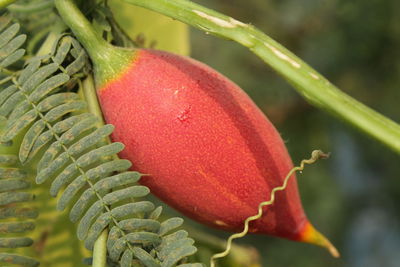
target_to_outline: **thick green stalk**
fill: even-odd
[[[55,0],[54,3],[61,17],[77,38],[82,44],[88,53],[92,61],[94,66],[96,85],[98,88],[100,87],[109,81],[117,77],[129,64],[133,55],[132,50],[128,50],[115,47],[106,42],[94,29],[92,25],[78,8],[73,0]]]
[[[103,114],[97,98],[96,90],[94,85],[94,81],[92,75],[88,75],[82,84],[82,90],[84,95],[85,101],[86,101],[88,106],[88,110],[99,118],[99,122],[97,125],[100,129],[105,123],[103,118]]]
[[[106,267],[107,265],[107,247],[106,247],[108,235],[108,231],[106,228],[101,234],[94,244],[93,255],[93,260],[92,267]]]
[[[186,0],[123,0],[126,2],[152,10],[181,21],[212,34],[233,40],[248,48],[292,84],[299,93],[309,102],[315,106],[325,110],[349,123],[365,133],[381,142],[398,153],[400,153],[400,125],[373,110],[341,91],[299,58],[271,38],[252,26],[241,22],[229,17]]]
[[[92,75],[88,75],[82,84],[82,89],[84,96],[85,100],[88,105],[88,110],[99,118],[98,126],[101,127],[104,123],[102,113],[99,105],[97,99],[96,91]],[[104,229],[101,234],[96,241],[94,245],[93,252],[93,262],[92,267],[105,267],[107,266],[106,262],[107,258],[107,249],[106,245],[108,237],[108,229]]]
[[[95,31],[90,23],[84,16],[72,0],[55,0],[54,3],[64,22],[70,27],[74,34],[86,49],[88,52],[92,60],[101,60],[102,57],[108,57],[110,52],[109,53],[108,45]]]

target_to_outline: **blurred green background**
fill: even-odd
[[[324,112],[309,105],[290,86],[259,59],[244,48],[235,43],[208,36],[197,30],[191,29],[191,56],[210,65],[236,82],[249,94],[275,125],[281,134],[295,163],[308,156],[311,151],[318,148],[332,153],[330,158],[307,168],[298,178],[304,208],[310,219],[338,248],[343,256],[339,259],[333,259],[325,251],[312,246],[264,236],[249,236],[237,242],[256,245],[262,257],[263,266],[352,266],[356,267],[399,266],[400,258],[400,173],[399,156],[375,141],[361,134],[351,127]],[[201,0],[197,2],[247,23],[251,23],[281,43],[307,62],[345,92],[394,120],[400,123],[400,20],[398,14],[400,10],[400,1],[394,0],[246,0]]]

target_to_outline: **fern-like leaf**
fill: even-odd
[[[80,78],[87,63],[85,52],[76,40],[69,36],[61,36],[50,55],[32,58],[21,73],[12,79],[12,84],[0,92],[0,97],[7,96],[6,100],[0,102],[0,116],[7,118],[7,124],[0,141],[7,144],[18,136],[23,136],[19,154],[20,161],[25,164],[35,159],[40,159],[37,165],[37,173],[36,182],[40,184],[51,180],[50,195],[55,196],[61,193],[56,207],[61,211],[71,205],[70,218],[73,222],[78,222],[78,238],[84,240],[85,247],[92,251],[95,242],[104,229],[111,228],[107,245],[110,260],[124,266],[131,266],[135,261],[144,266],[159,266],[166,267],[178,265],[195,252],[194,241],[187,237],[186,231],[179,231],[172,234],[167,234],[182,224],[183,220],[178,218],[169,219],[161,223],[157,220],[162,210],[149,201],[133,201],[150,193],[147,187],[136,184],[141,175],[137,172],[127,170],[131,167],[130,161],[118,159],[115,155],[125,148],[122,143],[109,143],[108,138],[114,128],[111,124],[99,127],[98,118],[87,112],[86,103],[72,90]],[[190,266],[201,266],[199,263]]]
[[[26,40],[26,35],[22,34],[18,34],[20,27],[18,23],[15,23],[3,31],[0,35],[0,68],[2,69],[6,68],[19,60],[25,54],[25,50],[20,48]],[[9,19],[6,19],[5,22],[0,25],[0,29],[4,29],[10,21]]]
[[[33,208],[22,207],[20,203],[32,201],[34,197],[31,193],[25,192],[21,192],[20,190],[28,189],[31,186],[25,174],[21,169],[11,166],[15,166],[18,160],[15,155],[0,155],[0,165],[4,166],[0,168],[0,248],[7,248],[12,249],[31,246],[33,242],[32,238],[20,236],[20,233],[30,232],[35,227],[34,223],[31,219],[37,218],[38,212]],[[5,263],[17,264],[25,266],[39,266],[39,262],[33,258],[13,253],[3,252],[0,251],[0,262]],[[13,234],[18,236],[9,237]]]
[[[30,203],[34,198],[33,194],[21,190],[29,189],[31,185],[27,178],[26,173],[18,167],[18,157],[12,154],[0,154],[0,235],[0,248],[7,251],[0,251],[0,262],[25,266],[38,266],[39,262],[33,258],[15,253],[11,253],[10,249],[22,248],[31,246],[33,243],[33,239],[21,235],[29,232],[33,230],[35,225],[32,219],[36,218],[38,215],[37,209],[30,207],[26,207],[23,203]],[[10,19],[4,17],[0,26],[0,70],[1,74],[7,76],[12,75],[12,71],[5,69],[18,61],[23,57],[25,50],[21,48],[26,39],[26,35],[18,33],[20,27],[18,23],[8,26]],[[14,87],[8,87],[4,90],[0,91],[0,105],[3,105],[16,90]]]

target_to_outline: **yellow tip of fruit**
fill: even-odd
[[[318,231],[308,222],[307,223],[301,232],[300,239],[299,241],[305,242],[317,245],[325,248],[329,251],[332,256],[336,258],[340,257],[340,253],[338,251],[332,244],[329,240]]]

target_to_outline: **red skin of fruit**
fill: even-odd
[[[150,50],[137,50],[134,59],[121,75],[103,86],[98,92],[100,103],[107,123],[115,125],[115,130],[111,139],[124,143],[126,148],[119,156],[133,161],[133,169],[149,175],[142,177],[141,183],[149,187],[154,194],[171,206],[193,219],[211,226],[232,231],[241,231],[247,217],[257,214],[258,205],[262,202],[270,199],[271,190],[275,187],[280,186],[293,165],[279,133],[243,90],[225,77],[211,68],[192,59],[165,52]],[[271,206],[264,208],[264,214],[262,218],[250,224],[250,232],[268,234],[298,241],[308,222],[301,205],[294,176],[285,190],[277,193],[275,203]]]

